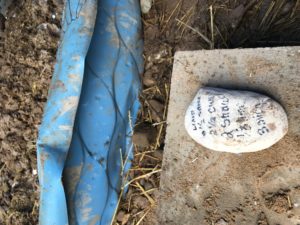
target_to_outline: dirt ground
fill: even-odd
[[[300,45],[300,0],[155,0],[150,12],[143,16],[145,47],[144,55],[145,59],[145,72],[143,76],[143,89],[140,98],[143,105],[135,129],[134,140],[136,144],[135,162],[130,174],[137,179],[131,183],[127,197],[120,205],[115,224],[154,224],[154,213],[158,194],[159,180],[164,144],[166,115],[174,52],[180,50],[197,50],[202,49],[270,46]],[[37,178],[35,141],[37,136],[37,129],[40,122],[54,65],[57,46],[59,40],[62,0],[38,0],[34,1],[24,0],[15,0],[5,18],[0,16],[0,147],[1,151],[0,166],[0,224],[37,224],[39,191]],[[284,192],[275,200],[270,197],[270,207],[277,206],[283,201],[287,201]],[[260,225],[268,224],[260,221]],[[279,207],[278,210],[286,210]]]
[[[30,1],[16,0],[7,14],[7,19],[1,17],[0,44],[0,145],[1,152],[0,165],[0,224],[14,224],[16,225],[37,224],[38,210],[38,201],[39,191],[37,178],[36,159],[36,149],[35,144],[37,136],[37,128],[40,123],[44,104],[47,97],[47,93],[55,59],[55,55],[59,38],[61,7],[57,2],[50,0],[45,3],[45,1]]]

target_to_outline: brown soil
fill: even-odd
[[[36,163],[36,152],[35,145],[37,134],[37,128],[40,123],[43,110],[43,106],[46,100],[49,83],[51,78],[57,45],[59,39],[60,19],[60,11],[61,5],[56,1],[49,0],[46,5],[44,1],[34,1],[20,0],[14,2],[7,14],[7,19],[2,19],[2,26],[0,32],[0,145],[1,152],[0,163],[0,224],[11,224],[16,225],[37,224],[38,210],[38,198],[39,194]]]
[[[143,16],[145,47],[145,73],[143,77],[144,88],[140,98],[143,105],[136,128],[136,153],[135,162],[131,174],[133,178],[152,172],[150,175],[131,183],[127,197],[121,204],[116,217],[116,224],[154,224],[154,210],[158,193],[159,179],[164,143],[166,112],[174,51],[219,48],[290,45],[300,45],[300,20],[299,15],[300,1],[294,0],[258,0],[254,1],[240,0],[156,0],[150,12]],[[38,185],[36,171],[36,157],[35,144],[37,132],[46,98],[55,60],[55,55],[59,38],[62,0],[56,0],[42,1],[16,0],[8,12],[6,19],[0,18],[0,84],[1,91],[0,100],[0,147],[1,151],[0,166],[0,224],[36,224],[38,213]],[[287,210],[285,192],[278,195],[266,196],[267,205],[272,209]],[[257,223],[261,225],[268,224],[263,213]],[[211,26],[211,12],[213,19],[213,36]]]

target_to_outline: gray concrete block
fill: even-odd
[[[282,48],[245,49],[181,52],[177,52],[175,56],[168,115],[168,123],[160,190],[160,199],[158,205],[158,214],[159,224],[186,225],[209,225],[221,223],[241,225],[256,225],[265,222],[272,224],[296,224],[300,223],[300,121],[300,47],[284,47]],[[184,127],[184,119],[185,111],[201,86],[208,86],[256,91],[268,95],[283,105],[288,115],[289,123],[289,132],[282,140],[270,148],[261,152],[242,154],[241,155],[216,152],[206,149],[195,142],[189,137]]]

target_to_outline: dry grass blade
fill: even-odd
[[[0,169],[0,174],[2,171],[6,166],[6,164],[3,164]]]
[[[273,1],[272,2],[269,7],[262,20],[259,26],[259,27],[261,30],[264,26],[265,28],[263,29],[267,29],[266,24],[266,22],[272,11],[276,3],[277,2]]]
[[[141,161],[143,161],[146,154],[147,153],[143,152],[139,160],[139,164],[143,162]]]
[[[152,168],[134,168],[130,169],[130,171],[151,171],[154,169]]]
[[[213,49],[214,49],[214,20],[213,11],[213,7],[212,5],[209,7],[210,11],[210,19],[211,35],[211,43],[210,48]]]
[[[131,135],[133,135],[134,132],[132,120],[131,111],[128,111],[129,127],[130,126]]]
[[[145,197],[147,198],[151,205],[155,205],[155,202],[145,190],[139,183],[140,182],[135,182],[135,183]]]
[[[296,2],[293,10],[290,17],[293,18],[295,15],[297,10],[299,10],[300,4],[300,0],[296,0],[298,1]]]
[[[120,155],[121,169],[120,176],[123,177],[124,169],[124,165],[125,163],[123,159],[122,149],[120,147],[119,152],[120,150]]]
[[[182,21],[183,21],[187,24],[189,24],[190,19],[194,16],[195,10],[195,6],[193,6],[185,13],[186,12],[182,13],[185,14],[179,19]],[[182,24],[182,23],[177,22],[178,29],[180,30],[182,27],[181,36],[180,34],[180,39],[182,38],[185,32],[187,27]]]
[[[160,161],[160,159],[146,154],[145,153],[144,157],[157,161]]]
[[[166,96],[165,101],[165,105],[163,115],[163,120],[166,120],[168,104],[169,100],[169,90],[170,92],[169,87],[166,83],[165,85],[165,92]]]
[[[227,42],[222,34],[219,29],[218,26],[215,25],[216,31],[219,35],[220,36],[223,43],[226,48],[228,48],[228,46]]]
[[[124,188],[121,188],[119,195],[119,196],[116,208],[114,212],[113,217],[111,221],[111,224],[109,225],[113,225],[119,208],[122,197],[124,192]],[[124,172],[125,167],[124,166],[128,160],[128,158],[130,154],[129,152],[127,155],[125,161],[123,160],[122,151],[120,148],[120,153],[121,167],[120,176],[123,177],[125,170]],[[129,173],[127,173],[125,179],[124,177],[123,182],[128,180]],[[130,116],[130,113],[127,115]],[[133,130],[132,131],[133,133]]]
[[[156,138],[156,140],[155,147],[153,148],[158,149],[160,146],[160,141],[163,129],[163,124],[160,124],[162,125],[158,125],[160,126],[159,129],[158,134]]]
[[[178,8],[179,6],[183,1],[184,0],[179,0],[175,7],[166,21],[166,22],[162,30],[161,31],[162,34],[165,30],[170,20]]]
[[[154,88],[155,87],[152,87],[142,90],[143,93],[151,92]]]
[[[288,204],[289,208],[291,209],[293,207],[292,202],[289,195],[287,196]]]
[[[167,83],[165,86],[165,95],[166,95],[165,99],[165,103],[163,115],[163,119],[165,122],[167,112],[167,108],[169,99],[169,89]],[[154,149],[158,149],[160,146],[160,142],[164,126],[164,123],[159,124],[161,125],[157,125],[159,126],[159,130],[156,138],[156,141]],[[153,126],[155,125],[153,124],[152,124]]]
[[[118,200],[116,209],[115,210],[111,221],[110,225],[113,225],[115,221],[119,206],[120,206],[120,204],[124,191],[123,193],[123,189],[121,189]]]
[[[153,123],[152,126],[155,126],[153,127],[163,124],[164,124],[168,121],[160,121],[162,122]]]
[[[282,8],[286,2],[285,0],[283,0],[276,2],[276,3],[274,7],[274,11],[273,9],[272,14],[269,24],[268,24],[270,28],[271,25],[274,21],[280,12],[281,12]]]
[[[176,18],[176,22],[177,20],[180,24],[181,23],[188,28],[196,33],[206,42],[211,46],[212,44],[212,42],[203,34],[198,30],[192,27],[180,20]]]
[[[147,151],[136,153],[135,156],[137,156],[149,153],[153,153],[155,151],[150,150],[152,151]]]
[[[144,178],[147,178],[154,174],[159,173],[163,170],[159,169],[156,169],[158,170],[155,170],[149,173],[136,177],[125,184],[122,189],[126,188],[127,186],[136,181]]]
[[[137,225],[141,224],[141,223],[145,218],[150,211],[150,209],[148,209],[145,213],[136,224]]]

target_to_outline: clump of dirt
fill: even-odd
[[[266,202],[266,206],[273,211],[280,214],[282,213],[286,213],[288,210],[292,208],[291,202],[288,195],[288,191],[281,191],[271,196],[265,197]]]
[[[38,212],[38,198],[39,194],[36,163],[36,153],[35,144],[37,136],[37,129],[40,123],[44,104],[47,98],[47,92],[53,69],[60,30],[61,10],[62,6],[61,3],[54,0],[42,1],[37,1],[17,0],[12,4],[7,12],[6,18],[1,17],[0,34],[0,141],[1,156],[0,161],[0,224],[11,224],[16,225],[37,224]]]

